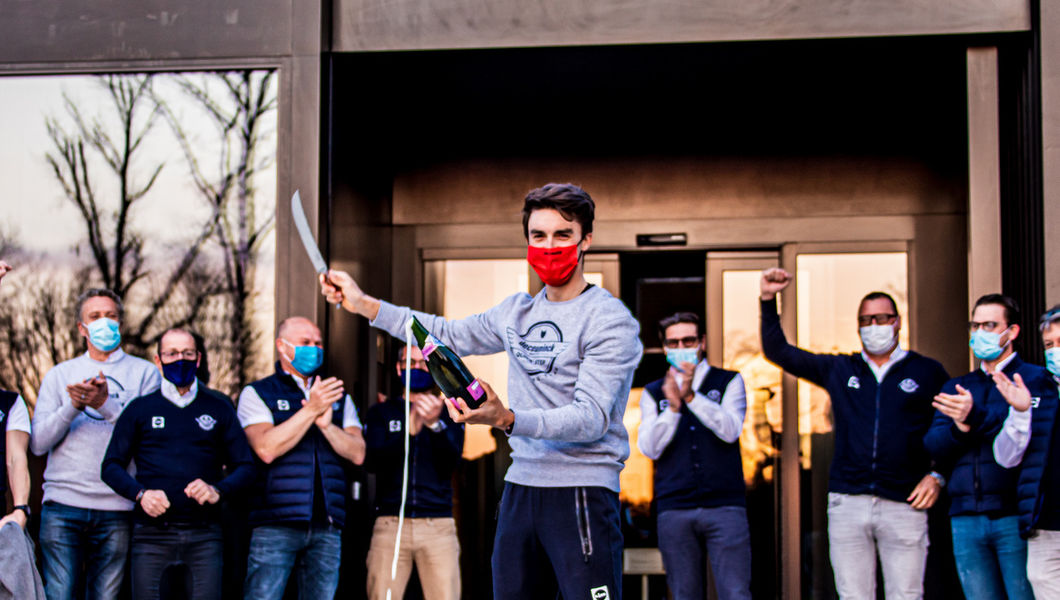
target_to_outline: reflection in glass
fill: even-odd
[[[477,259],[473,260],[444,260],[443,303],[441,314],[448,319],[459,319],[488,310],[510,295],[528,289],[528,274],[526,261],[522,259]],[[489,383],[507,406],[508,357],[505,352],[491,355],[463,357],[466,365],[476,377]],[[485,425],[467,425],[465,435],[464,458],[472,460],[496,450],[496,443],[490,432],[490,427]],[[453,349],[459,354],[461,349]]]

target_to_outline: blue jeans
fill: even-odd
[[[244,589],[245,600],[279,600],[283,597],[287,582],[292,570],[297,566],[298,598],[329,600],[334,597],[338,585],[341,556],[341,530],[335,527],[281,526],[260,526],[253,529],[248,558],[247,577]]]
[[[190,600],[220,600],[223,559],[223,541],[220,525],[193,527],[174,525],[162,526],[134,524],[132,536],[132,596],[137,600],[157,600],[160,596],[162,576],[168,567],[182,564],[187,596]]]
[[[745,508],[741,506],[721,506],[723,507],[666,510],[658,514],[658,538],[668,585],[675,600],[699,600],[704,597],[706,560],[709,559],[714,577],[717,596],[720,600],[750,600],[751,558],[749,527]]]
[[[992,519],[985,515],[960,515],[951,517],[951,524],[955,562],[964,593],[969,600],[1007,598],[1011,600],[1033,600],[1034,596],[1027,575],[1027,542],[1019,536],[1017,515]]]
[[[126,511],[110,511],[78,508],[49,501],[42,506],[39,541],[42,553],[42,566],[46,597],[50,600],[72,600],[82,562],[85,562],[85,600],[110,600],[116,598],[121,587],[128,554],[130,531],[130,513]]]

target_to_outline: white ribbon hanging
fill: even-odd
[[[401,500],[398,518],[398,524],[391,570],[391,581],[387,588],[386,599],[392,600],[392,585],[395,580],[399,558],[409,478],[409,466],[410,424],[410,380],[412,336],[412,317],[405,323],[405,366],[404,401],[405,421],[403,474]]]

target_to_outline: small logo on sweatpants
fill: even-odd
[[[606,585],[590,589],[590,594],[591,600],[610,600],[610,596],[609,594],[608,587]]]

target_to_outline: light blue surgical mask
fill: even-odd
[[[1046,369],[1055,376],[1060,377],[1060,347],[1054,347],[1046,350],[1045,355]]]
[[[323,358],[323,352],[322,348],[312,345],[295,345],[285,340],[281,340],[285,343],[294,348],[294,356],[290,360],[291,365],[297,372],[306,377],[314,373],[321,366]]]
[[[90,343],[96,348],[103,352],[110,352],[117,348],[121,342],[121,336],[119,328],[119,323],[111,319],[104,317],[95,320],[87,324],[83,324],[87,331]]]
[[[665,349],[667,362],[679,370],[682,370],[682,362],[692,363],[694,366],[698,361],[698,349],[694,348],[681,348],[677,349]]]
[[[990,361],[1000,357],[1009,342],[1006,342],[1005,346],[1000,345],[1001,334],[1008,330],[1007,329],[999,333],[988,332],[980,328],[971,333],[969,345],[972,349],[975,356],[980,359]]]

